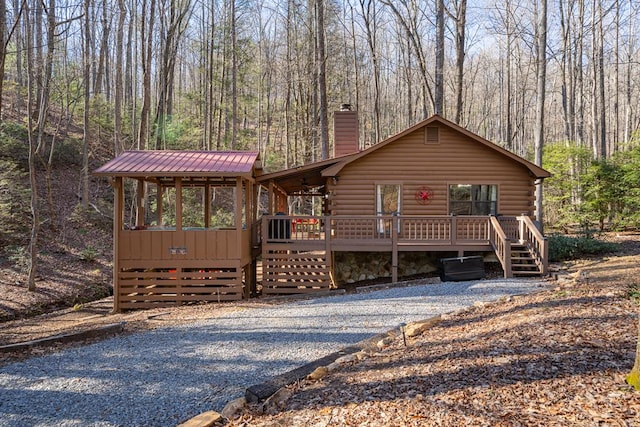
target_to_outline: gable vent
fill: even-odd
[[[439,139],[439,127],[435,126],[427,126],[425,129],[425,143],[430,144],[437,144],[440,142]]]

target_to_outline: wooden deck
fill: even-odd
[[[363,252],[390,252],[392,256],[392,281],[398,281],[398,252],[425,252],[455,251],[461,256],[470,251],[495,251],[507,278],[516,275],[546,275],[548,250],[546,240],[528,217],[450,216],[293,216],[277,215],[263,217],[255,241],[261,248],[263,264],[263,293],[300,293],[330,288],[331,284],[332,253],[340,251]]]

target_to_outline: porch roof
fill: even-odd
[[[186,150],[182,151],[174,150],[140,150],[138,151],[126,151],[97,169],[92,173],[97,176],[144,178],[157,178],[196,177],[200,178],[223,177],[244,177],[248,179],[252,179],[256,170],[262,170],[258,151],[206,151]]]
[[[353,156],[353,154],[350,154],[316,162],[292,168],[262,175],[256,181],[267,185],[269,181],[273,181],[288,194],[296,192],[304,191],[309,188],[315,188],[323,186],[327,180],[322,175],[323,170]]]

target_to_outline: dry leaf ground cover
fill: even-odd
[[[261,405],[250,406],[228,424],[254,426],[438,426],[640,426],[640,395],[624,383],[624,377],[632,367],[637,337],[637,315],[639,307],[630,297],[640,295],[640,245],[637,239],[625,238],[621,253],[607,257],[566,264],[558,267],[559,281],[550,280],[548,289],[532,295],[513,296],[491,304],[481,304],[447,316],[421,336],[409,338],[406,348],[400,336],[385,349],[366,352],[362,360],[345,364],[320,380],[305,380],[287,388],[288,399],[264,413]],[[161,310],[137,311],[109,315],[109,302],[104,300],[65,313],[4,322],[0,330],[0,340],[4,343],[23,341],[75,329],[122,321],[126,322],[125,331],[141,330],[217,316],[235,305],[200,305]],[[0,356],[0,365],[33,354],[54,351],[68,345],[55,345],[17,354],[5,353]],[[84,280],[79,275],[71,281],[60,281],[59,286],[71,288]],[[17,299],[26,313],[33,301]],[[261,304],[257,300],[238,304]]]
[[[637,305],[629,298],[635,283],[640,283],[640,255],[624,255],[603,259],[587,261],[571,266],[571,275],[551,283],[551,288],[532,295],[515,296],[487,305],[479,304],[464,311],[443,317],[442,321],[422,335],[409,339],[406,348],[400,336],[387,348],[370,352],[362,360],[345,364],[320,380],[305,380],[289,387],[291,396],[278,407],[271,407],[264,413],[261,405],[253,405],[234,421],[232,425],[297,426],[460,426],[640,426],[640,394],[625,384],[624,377],[633,365],[637,336]]]

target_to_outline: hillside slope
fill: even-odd
[[[31,222],[28,170],[28,140],[26,130],[17,119],[6,118],[0,126],[0,264],[0,321],[36,314],[60,307],[67,307],[111,294],[112,214],[111,210],[112,190],[106,180],[92,178],[90,188],[91,207],[86,211],[80,205],[82,150],[81,134],[78,129],[58,137],[55,143],[49,187],[45,165],[51,142],[50,137],[46,142],[37,168],[38,194],[40,214],[39,250],[36,291],[28,292],[26,285]],[[90,148],[90,171],[111,156],[104,143],[96,141]]]

